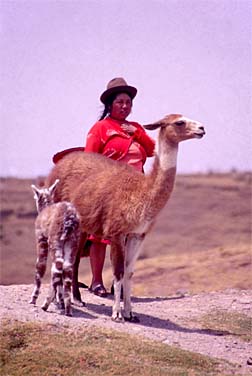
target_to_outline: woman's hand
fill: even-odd
[[[137,128],[131,124],[123,123],[121,126],[121,127],[124,131],[130,135],[133,135],[135,132]]]

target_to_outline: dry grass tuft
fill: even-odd
[[[220,331],[229,332],[230,335],[239,337],[241,339],[247,342],[252,342],[252,318],[244,314],[236,312],[228,312],[224,310],[216,310],[201,317],[200,322],[203,328],[206,329]]]
[[[49,376],[82,375],[96,376],[100,375],[109,376],[113,375],[120,376],[128,375],[155,376],[170,375],[179,376],[211,376],[218,375],[219,366],[225,363],[215,361],[205,356],[174,348],[137,337],[112,331],[90,328],[77,333],[72,332],[66,329],[62,331],[58,326],[31,324],[16,322],[15,324],[5,323],[1,330],[1,366],[2,374],[16,376],[21,374],[30,376],[45,375]]]

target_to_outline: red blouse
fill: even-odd
[[[129,122],[125,121],[125,123],[129,123],[137,128],[133,135],[130,135],[123,131],[119,122],[109,117],[97,122],[90,130],[87,136],[87,139],[85,149],[86,152],[96,152],[104,155],[115,160],[122,160],[127,154],[132,143],[138,143],[142,156],[143,165],[145,162],[147,157],[151,157],[154,153],[155,143],[147,134],[141,125],[135,122]]]

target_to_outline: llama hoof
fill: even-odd
[[[43,309],[41,310],[47,311],[48,307],[49,306],[44,306],[44,304],[41,308]]]
[[[72,317],[72,309],[71,302],[70,304],[66,304],[65,307],[64,311],[65,315],[65,316]]]
[[[85,284],[85,283],[78,281],[78,287],[81,288],[88,289],[88,285]]]
[[[35,305],[36,303],[36,299],[35,298],[31,298],[29,302],[29,304]]]
[[[63,303],[56,300],[54,300],[54,305],[56,309],[63,311],[65,311],[65,306],[63,301]]]
[[[61,310],[65,310],[65,306],[64,302],[59,302],[59,309]]]
[[[131,313],[130,312],[130,317],[124,317],[125,321],[135,323],[139,323],[140,321],[140,319],[136,316]]]
[[[81,301],[83,300],[79,300],[75,298],[73,300],[73,304],[79,307],[85,307],[86,306],[85,302]]]
[[[121,313],[116,312],[118,313],[113,314],[111,318],[112,320],[113,321],[118,323],[122,323],[124,322],[124,318]]]

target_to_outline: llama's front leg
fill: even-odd
[[[113,321],[122,322],[124,321],[124,317],[123,317],[120,303],[120,299],[122,284],[122,279],[117,280],[115,276],[114,278],[114,283],[113,281],[114,289],[114,303],[112,309],[112,319]]]
[[[125,267],[123,287],[124,289],[124,320],[134,322],[140,322],[137,316],[133,315],[132,311],[131,300],[131,292],[132,276],[133,278],[135,264],[140,252],[142,242],[144,238],[144,235],[136,234],[132,234],[127,237],[125,248]]]
[[[41,237],[37,239],[37,253],[38,255],[36,263],[36,267],[34,287],[29,303],[35,305],[39,294],[40,293],[41,281],[45,273],[46,269],[47,260],[48,254],[48,245],[47,240],[45,237],[41,236]]]
[[[124,320],[121,309],[120,302],[120,298],[121,292],[122,282],[124,271],[124,254],[123,239],[115,242],[112,242],[111,247],[111,261],[113,270],[114,278],[114,303],[112,309],[112,320],[119,322],[125,321]]]

